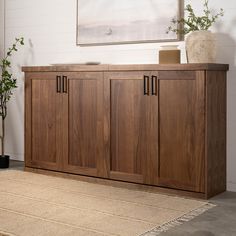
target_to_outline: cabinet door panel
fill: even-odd
[[[69,119],[69,139],[74,141],[69,143],[69,164],[84,167],[92,168],[96,168],[96,146],[97,132],[96,128],[97,122],[97,112],[96,103],[97,91],[96,80],[70,80],[69,87],[70,92],[69,99],[69,110],[70,114]]]
[[[102,73],[94,73],[72,73],[68,74],[68,80],[69,90],[67,100],[68,98],[68,157],[65,163],[65,170],[68,170],[77,173],[99,176],[104,177],[102,172],[104,167],[101,164],[103,149],[103,109],[102,105],[103,93],[103,82]]]
[[[52,73],[42,73],[41,75],[43,79],[38,78],[31,81],[31,96],[32,100],[31,111],[31,120],[27,120],[31,123],[31,140],[32,149],[31,147],[31,165],[37,167],[53,169],[57,169],[59,161],[57,154],[61,151],[58,148],[60,140],[57,137],[57,133],[59,129],[58,118],[58,112],[60,100],[56,91],[56,75]]]
[[[111,166],[111,170],[121,172],[138,174],[142,174],[141,166],[142,152],[142,147],[140,143],[144,137],[145,133],[144,131],[146,123],[144,119],[145,119],[145,100],[142,91],[143,84],[141,80],[114,80],[111,84],[111,133],[114,134],[111,138],[112,161]]]
[[[108,76],[107,85],[109,93],[108,101],[109,105],[110,117],[109,116],[110,124],[110,176],[111,178],[137,182],[144,182],[144,172],[143,168],[145,164],[147,156],[147,148],[148,128],[149,96],[144,96],[144,90],[143,73],[135,72],[131,73],[128,72],[124,73],[113,73]]]
[[[159,80],[159,121],[160,125],[159,156],[159,181],[161,185],[188,190],[203,192],[204,188],[202,180],[204,176],[204,95],[204,80],[191,80],[183,80],[179,79],[171,80]]]

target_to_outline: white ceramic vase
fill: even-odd
[[[196,31],[189,33],[186,37],[185,44],[187,56],[188,63],[215,63],[216,61],[216,38],[215,38],[214,34],[209,31],[199,30],[201,31]]]

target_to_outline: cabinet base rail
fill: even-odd
[[[135,190],[144,191],[152,193],[161,194],[173,195],[187,197],[191,198],[206,199],[208,198],[206,194],[204,193],[191,192],[191,191],[178,190],[174,189],[161,187],[142,184],[132,183],[118,180],[99,178],[101,177],[93,177],[68,173],[56,171],[41,169],[37,168],[25,167],[24,170],[29,172],[48,175],[51,176],[60,177],[70,179],[92,183],[96,183],[99,184],[104,185],[121,188],[125,188]]]

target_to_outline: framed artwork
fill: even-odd
[[[95,45],[116,44],[149,42],[168,41],[177,41],[181,39],[174,33],[166,33],[168,26],[170,25],[173,18],[178,18],[182,16],[182,0],[77,0],[77,45]]]

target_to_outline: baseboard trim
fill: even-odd
[[[231,182],[227,182],[227,191],[236,192],[236,183]]]
[[[9,155],[11,160],[22,161],[24,161],[24,155],[23,154],[19,154],[11,153],[7,152],[7,155]]]

